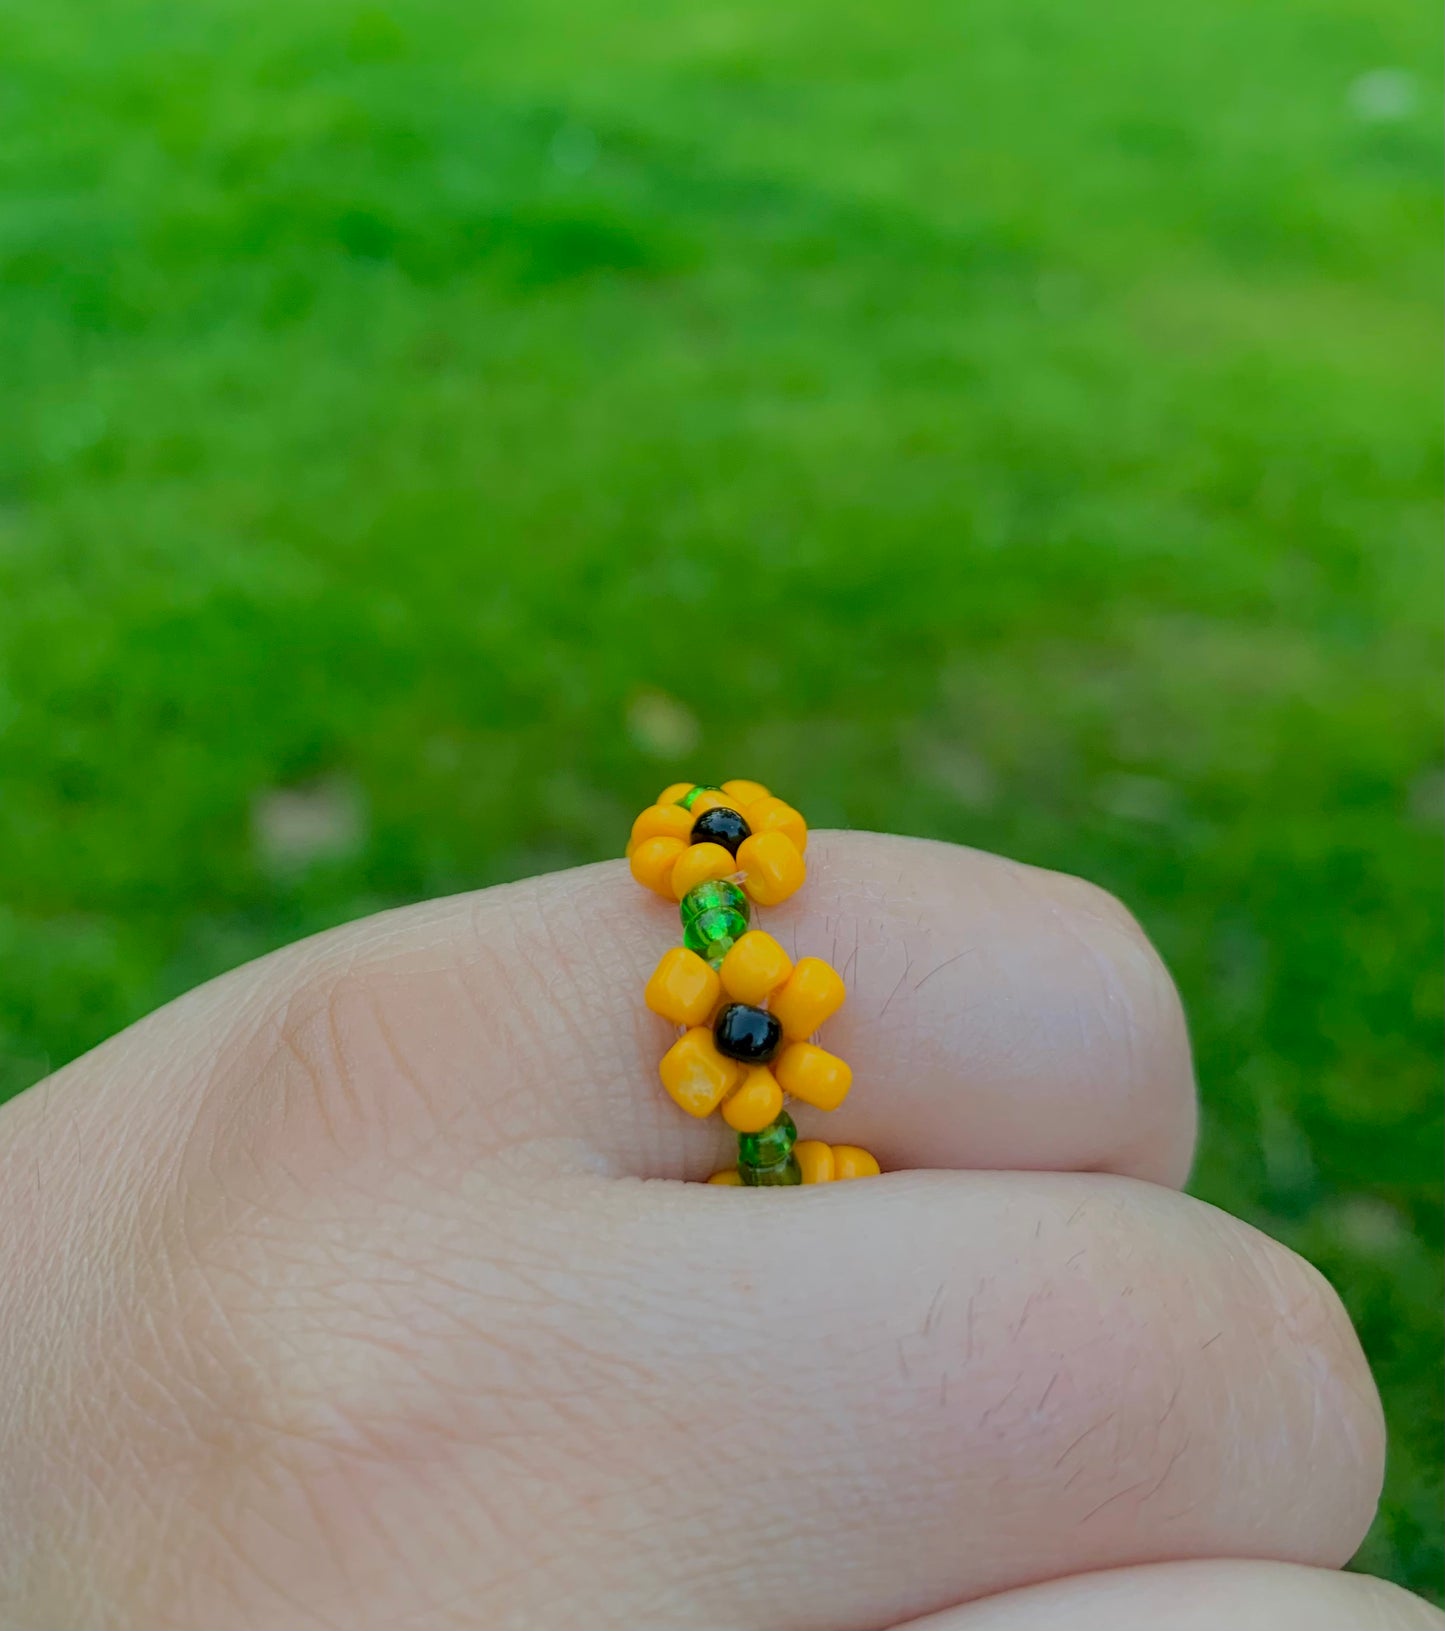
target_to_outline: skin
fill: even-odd
[[[1196,1116],[1186,1031],[1171,980],[1128,913],[1090,885],[967,850],[870,834],[815,834],[807,890],[761,920],[789,948],[834,959],[851,989],[825,1040],[855,1066],[855,1092],[832,1118],[801,1112],[802,1132],[873,1148],[889,1176],[817,1189],[747,1192],[683,1183],[729,1163],[732,1135],[681,1115],[655,1081],[671,1029],[641,1008],[639,990],[677,926],[616,862],[383,915],[280,952],[189,994],[51,1078],[0,1113],[0,1626],[859,1629],[925,1623],[933,1630],[1441,1626],[1436,1612],[1383,1584],[1335,1574],[1367,1529],[1381,1482],[1384,1431],[1372,1379],[1340,1302],[1312,1267],[1245,1225],[1176,1192],[1188,1169]]]

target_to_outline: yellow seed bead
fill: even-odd
[[[727,849],[718,844],[705,842],[690,845],[676,863],[671,876],[671,891],[674,899],[680,902],[693,887],[708,880],[728,878],[738,873],[738,863]]]
[[[729,1169],[713,1174],[706,1182],[711,1185],[742,1187],[742,1178],[736,1169]]]
[[[674,866],[688,847],[682,840],[673,837],[659,836],[645,840],[634,847],[628,859],[633,877],[646,887],[653,890],[665,899],[672,900],[671,879]]]
[[[807,825],[798,811],[779,798],[768,796],[753,802],[742,812],[754,834],[770,831],[780,831],[792,840],[801,855],[807,848]]]
[[[802,1171],[802,1182],[806,1185],[833,1181],[835,1174],[835,1162],[832,1148],[826,1142],[806,1140],[795,1144],[793,1153]]]
[[[687,811],[674,803],[650,806],[639,814],[633,824],[630,836],[632,843],[639,844],[648,838],[662,836],[677,838],[684,843],[690,843],[693,819]]]
[[[659,962],[644,991],[644,1002],[649,1009],[675,1024],[696,1028],[709,1022],[722,990],[719,976],[704,959],[685,947],[676,947],[666,953]]]
[[[741,1080],[743,1067],[719,1053],[715,1047],[711,1031],[702,1026],[687,1031],[664,1055],[659,1067],[659,1073],[664,1086],[676,1103],[689,1114],[699,1118],[708,1116]]]
[[[658,796],[655,802],[659,805],[670,805],[685,796],[695,784],[691,782],[679,782],[668,785]]]
[[[824,1111],[834,1110],[844,1101],[851,1084],[851,1069],[843,1060],[821,1048],[806,1042],[791,1042],[778,1054],[773,1067],[777,1080],[787,1094]]]
[[[729,1126],[739,1133],[759,1132],[774,1121],[783,1108],[783,1093],[772,1072],[766,1066],[749,1069],[742,1085],[722,1105],[722,1116]]]
[[[708,791],[700,792],[692,804],[690,814],[694,821],[706,811],[716,808],[734,808],[728,797],[720,791]]]
[[[794,967],[786,951],[772,936],[760,930],[751,930],[740,938],[727,953],[719,970],[723,986],[729,997],[736,1001],[757,1005],[762,1003],[788,979]]]
[[[861,1178],[880,1175],[881,1169],[877,1160],[867,1151],[859,1147],[847,1145],[837,1145],[833,1147],[834,1177],[838,1180]]]
[[[822,959],[810,957],[799,960],[783,987],[774,994],[770,1006],[790,1041],[801,1041],[813,1035],[843,1004],[846,994],[844,983],[836,971]]]
[[[743,873],[743,887],[757,904],[765,906],[776,905],[789,898],[805,882],[806,870],[802,856],[792,840],[779,830],[753,834],[738,847],[735,869]]]
[[[771,796],[769,790],[762,784],[754,781],[734,779],[722,783],[722,790],[733,802],[732,807],[742,812],[748,805]]]

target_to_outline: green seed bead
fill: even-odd
[[[732,947],[748,931],[748,918],[742,913],[727,907],[707,909],[685,923],[683,933],[684,946],[703,958],[714,968],[718,967]]]
[[[757,1132],[740,1134],[738,1143],[740,1171],[746,1168],[769,1168],[782,1164],[790,1158],[797,1135],[795,1123],[784,1110],[766,1127]]]
[[[750,920],[750,901],[740,886],[727,879],[705,880],[687,892],[680,904],[680,916],[683,927],[703,912],[708,910],[725,909],[740,913],[745,919]]]
[[[769,1167],[757,1168],[739,1164],[738,1170],[745,1187],[763,1187],[800,1185],[802,1181],[801,1167],[795,1157],[789,1156],[785,1161]]]
[[[710,784],[700,784],[694,786],[681,798],[675,802],[690,812],[697,798],[704,792],[722,792],[721,787]]]

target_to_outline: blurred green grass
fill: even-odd
[[[1175,969],[1191,1011],[1206,1109],[1196,1188],[1313,1256],[1344,1290],[1382,1383],[1394,1437],[1386,1502],[1360,1562],[1437,1596],[1440,1576],[1440,849],[1435,25],[1402,0],[1212,0],[1197,8],[854,0],[410,5],[14,0],[0,16],[0,1088],[14,1092],[174,993],[289,938],[385,905],[609,854],[640,799],[677,773],[754,775],[783,787],[815,819],[944,836],[1090,875],[1134,906]]]

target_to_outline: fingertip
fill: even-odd
[[[1138,922],[1117,899],[1083,880],[943,842],[861,833],[816,833],[816,861],[807,904],[794,906],[783,921],[800,951],[819,921],[849,985],[849,1000],[829,1030],[829,1045],[852,1062],[859,1085],[840,1115],[847,1137],[877,1151],[885,1165],[1110,1171],[1178,1188],[1190,1170],[1198,1121],[1193,1066],[1183,1007],[1173,979]]]

